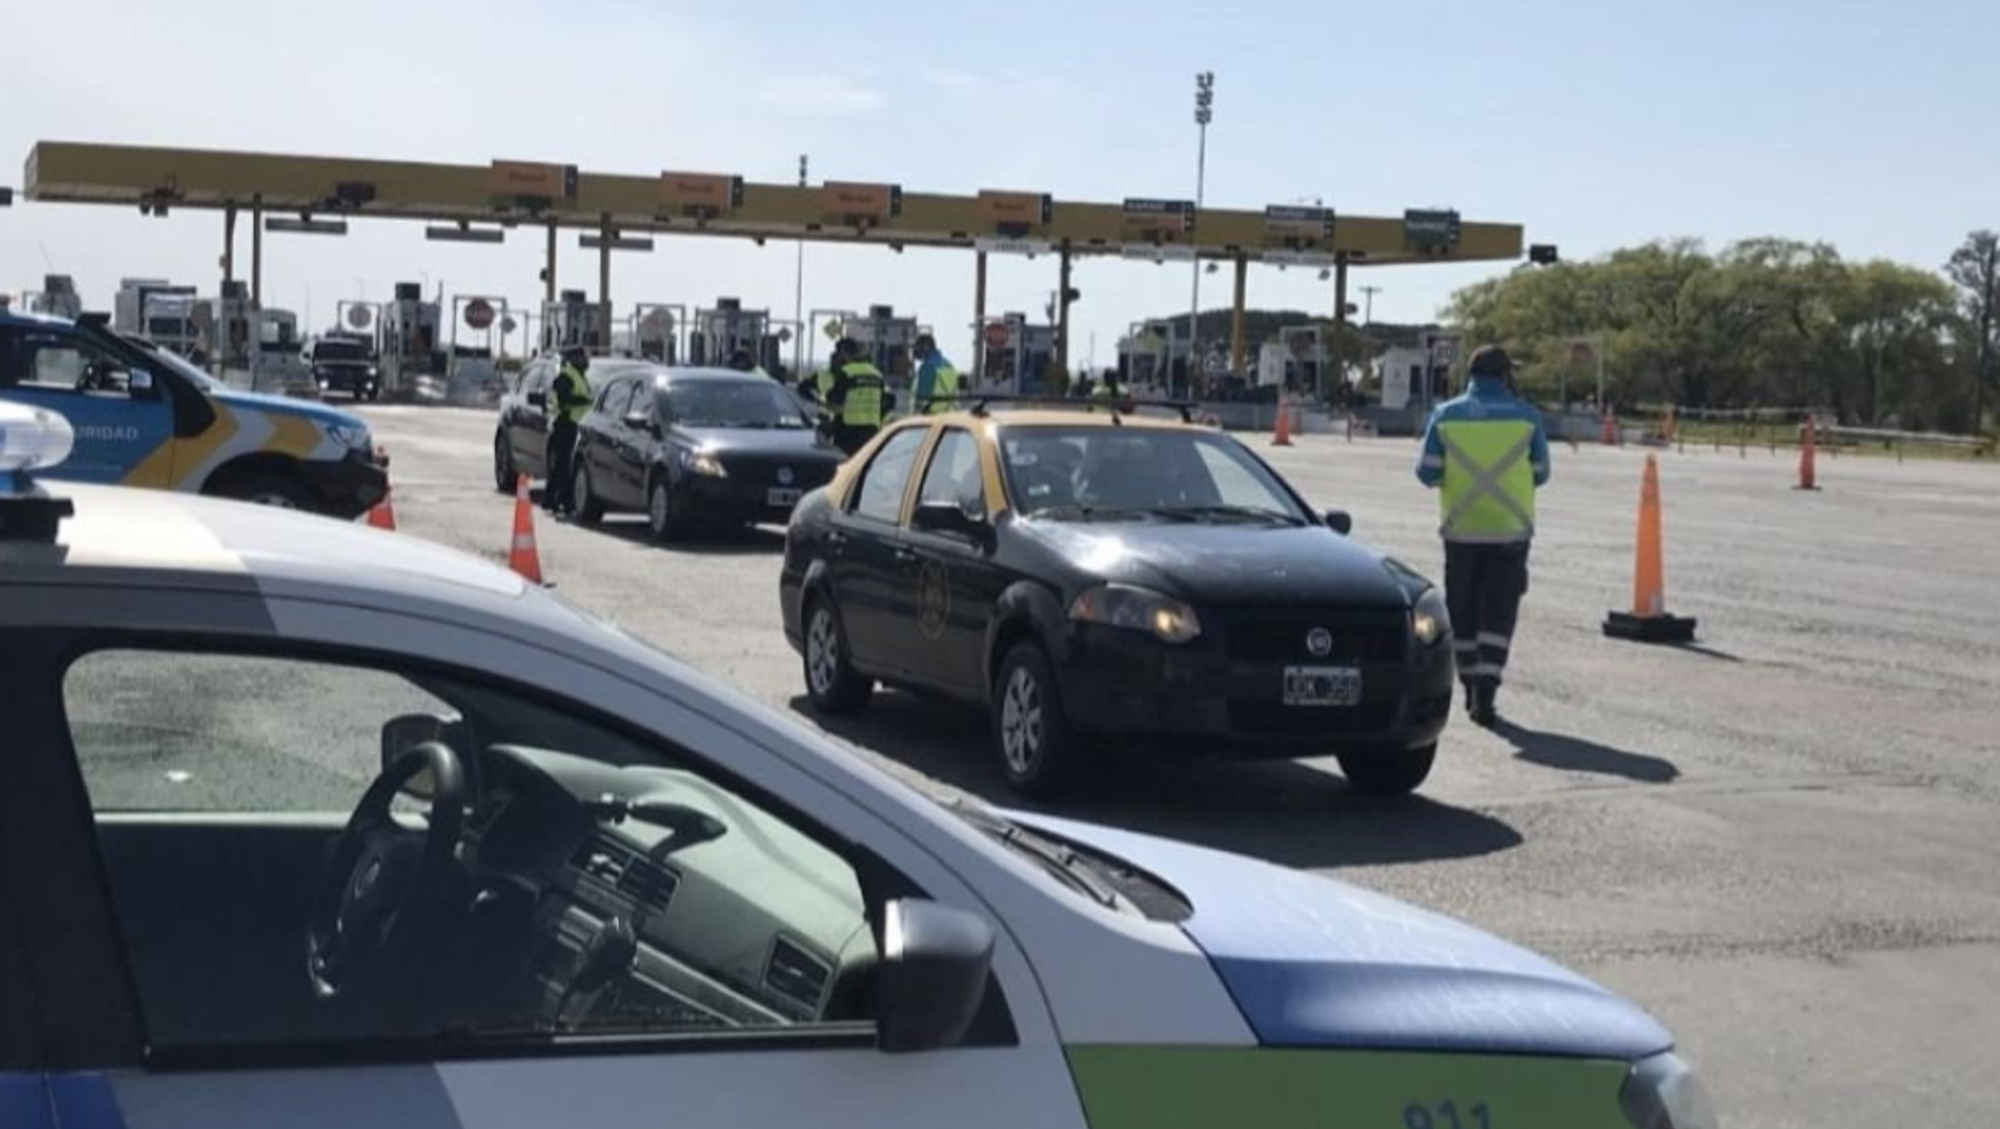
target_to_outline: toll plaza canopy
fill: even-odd
[[[1523,229],[1517,224],[1463,222],[1452,210],[1412,210],[1398,217],[1348,215],[1317,207],[1273,206],[1258,211],[1202,208],[1182,199],[1133,199],[1112,203],[1071,201],[1027,191],[982,191],[973,196],[907,192],[897,184],[833,182],[807,186],[750,182],[729,174],[672,172],[641,176],[581,171],[570,165],[498,160],[483,166],[106,145],[42,141],[29,154],[23,188],[29,201],[135,206],[159,214],[172,208],[249,209],[327,219],[381,217],[461,224],[579,228],[601,235],[647,232],[1018,251],[1264,261],[1302,267],[1510,260],[1523,255]]]

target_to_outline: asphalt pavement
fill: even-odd
[[[1352,881],[1464,919],[1553,956],[1636,1000],[1674,1029],[1735,1127],[1900,1125],[2000,1108],[2000,851],[2000,466],[1821,455],[1818,492],[1794,491],[1796,453],[1704,448],[1660,452],[1669,610],[1701,620],[1697,646],[1658,649],[1602,637],[1605,612],[1629,605],[1642,450],[1557,446],[1554,481],[1542,495],[1531,585],[1496,732],[1453,720],[1430,783],[1411,802],[1370,802],[1348,791],[1331,762],[1129,766],[1064,813],[1245,853]],[[805,707],[799,663],[782,636],[776,590],[782,534],[768,527],[715,543],[657,548],[639,518],[612,519],[599,530],[541,521],[542,566],[561,596],[847,741],[894,775],[1014,804],[990,759],[980,714],[887,693],[859,718],[822,722]],[[364,411],[393,457],[394,506],[403,531],[497,559],[505,555],[512,502],[492,489],[490,411],[369,406]],[[1412,477],[1413,442],[1309,435],[1286,449],[1243,435],[1318,505],[1352,512],[1355,535],[1441,577],[1435,503]]]

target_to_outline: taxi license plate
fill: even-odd
[[[767,505],[774,507],[794,506],[801,498],[801,490],[794,488],[772,488],[767,493]]]
[[[1358,705],[1361,699],[1362,681],[1361,670],[1351,667],[1289,666],[1284,669],[1283,705],[1290,707],[1350,707]]]

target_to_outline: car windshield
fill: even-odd
[[[366,348],[359,342],[340,340],[323,339],[315,344],[313,356],[316,361],[366,361],[368,357]]]
[[[1232,438],[1208,430],[1126,427],[1017,426],[1004,429],[1000,445],[1013,508],[1022,515],[1081,520],[1131,518],[1302,524],[1308,519],[1296,500],[1271,471]]]
[[[661,405],[675,423],[683,427],[714,428],[805,430],[812,426],[794,397],[781,386],[768,380],[697,380],[676,382],[662,394]]]

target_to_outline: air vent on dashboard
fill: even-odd
[[[647,859],[633,846],[608,836],[598,836],[580,845],[572,857],[571,866],[648,910],[664,910],[678,887],[679,877],[676,873]]]
[[[644,859],[634,858],[616,882],[617,889],[641,905],[657,910],[665,909],[677,888],[679,879],[674,873]]]
[[[775,939],[765,972],[764,983],[767,988],[801,1005],[810,1013],[817,1013],[832,971],[831,964],[782,936]]]

